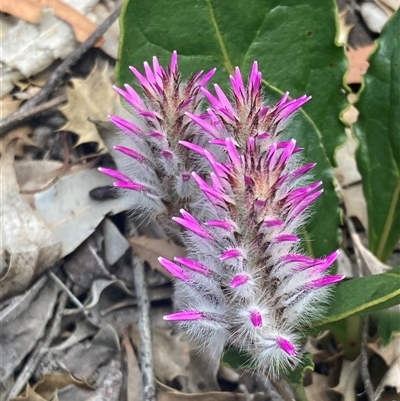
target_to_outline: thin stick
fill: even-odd
[[[271,383],[277,391],[284,401],[296,401],[294,397],[285,389],[279,381],[275,380],[271,380]]]
[[[49,95],[58,87],[66,72],[87,52],[108,29],[120,15],[122,5],[115,9],[113,13],[101,24],[97,28],[87,40],[79,45],[53,72],[46,83],[41,90],[18,109],[0,122],[0,138],[13,127],[23,122],[27,117],[31,115],[31,109],[46,100]]]
[[[139,351],[143,386],[143,401],[156,401],[156,396],[154,374],[153,363],[152,344],[150,324],[150,303],[147,290],[147,286],[145,281],[144,264],[135,256],[133,256],[132,260],[134,275],[134,280],[138,303],[138,319],[140,342],[140,353]]]
[[[368,351],[367,347],[368,333],[369,320],[367,315],[364,319],[362,327],[362,339],[360,357],[360,369],[361,377],[363,381],[366,393],[369,401],[375,401],[374,392],[368,368]]]
[[[77,306],[79,311],[82,311],[84,315],[90,322],[96,326],[98,326],[99,322],[95,320],[93,316],[85,307],[79,300],[63,282],[51,271],[46,272],[50,277],[50,278],[54,280],[61,290],[65,292],[71,301]]]
[[[64,292],[61,292],[58,303],[55,309],[53,319],[44,336],[37,344],[34,350],[30,356],[23,369],[18,376],[13,386],[7,399],[11,399],[17,397],[21,393],[27,382],[31,377],[40,361],[43,355],[47,350],[51,344],[54,338],[56,338],[60,330],[60,325],[66,303],[68,299],[68,295]]]

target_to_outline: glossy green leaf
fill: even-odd
[[[390,271],[382,274],[353,279],[351,279],[336,286],[332,297],[330,301],[329,307],[324,319],[314,323],[314,327],[329,326],[329,324],[340,321],[350,316],[357,315],[365,315],[400,304],[400,267],[396,267]]]
[[[373,322],[377,325],[378,333],[382,340],[383,345],[386,346],[390,341],[393,335],[400,332],[400,312],[397,310],[383,310],[373,314],[372,317]]]
[[[355,107],[360,111],[358,121],[354,126],[354,133],[360,143],[357,153],[358,167],[363,179],[364,194],[367,202],[369,229],[369,246],[372,252],[382,261],[386,261],[396,245],[400,237],[400,11],[398,11],[387,24],[382,33],[376,50],[369,60],[370,66],[365,76],[363,87]]]
[[[117,81],[121,84],[135,82],[127,67],[133,64],[140,67],[143,61],[150,60],[155,54],[163,65],[168,63],[173,49],[178,51],[180,68],[185,78],[200,70],[208,70],[214,67],[219,68],[213,80],[227,89],[229,76],[236,65],[247,75],[254,60],[258,61],[263,77],[267,96],[270,101],[275,101],[286,91],[290,91],[292,97],[298,97],[305,93],[313,95],[313,99],[295,117],[288,128],[288,135],[296,138],[299,145],[305,148],[306,160],[318,163],[315,173],[316,178],[324,180],[325,193],[316,203],[314,217],[310,224],[304,228],[303,237],[307,239],[307,252],[311,255],[318,256],[326,254],[337,248],[339,217],[337,207],[338,199],[332,183],[333,175],[329,160],[333,160],[334,151],[344,139],[344,131],[338,116],[348,103],[342,81],[347,65],[343,50],[335,45],[336,25],[336,8],[334,0],[325,1],[315,0],[195,0],[127,0],[123,11],[121,23],[122,32],[119,62],[117,66]]]
[[[227,349],[224,353],[222,358],[222,362],[232,368],[236,369],[240,368],[244,369],[255,370],[256,366],[255,362],[252,359],[250,355],[235,348],[233,347]]]
[[[291,372],[287,376],[289,381],[296,396],[296,400],[301,401],[308,401],[306,393],[303,384],[304,380],[307,370],[314,371],[314,366],[313,355],[310,353],[306,353],[297,367]]]

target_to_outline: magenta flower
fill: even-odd
[[[123,89],[116,87],[115,89],[126,101],[133,116],[129,120],[116,116],[110,116],[110,119],[121,132],[121,144],[114,147],[121,155],[116,161],[119,171],[100,167],[100,171],[116,179],[114,185],[131,200],[132,206],[141,213],[153,217],[164,215],[171,216],[179,211],[180,207],[189,207],[196,202],[199,192],[190,176],[195,166],[201,174],[208,170],[208,164],[190,150],[180,145],[179,141],[189,141],[195,145],[207,146],[210,135],[199,135],[199,129],[186,114],[199,113],[200,103],[204,97],[200,89],[205,86],[214,73],[214,69],[205,74],[201,71],[190,78],[188,82],[183,81],[178,70],[177,53],[174,51],[168,71],[163,68],[154,56],[152,69],[148,63],[144,63],[144,76],[134,67],[129,67],[143,90],[141,96],[129,84]]]
[[[204,195],[203,212],[181,210],[181,216],[173,219],[185,229],[188,258],[176,258],[174,262],[160,258],[160,263],[176,278],[175,305],[181,311],[165,316],[166,320],[176,321],[196,341],[212,354],[219,357],[226,344],[239,348],[253,357],[261,371],[272,376],[297,364],[301,351],[300,340],[303,328],[321,313],[329,293],[329,285],[342,280],[343,276],[326,274],[339,255],[338,250],[322,259],[310,258],[300,253],[298,232],[307,219],[309,207],[322,192],[321,182],[310,183],[309,172],[315,164],[301,165],[300,149],[294,140],[279,140],[280,135],[288,118],[311,97],[304,96],[290,101],[286,93],[276,106],[267,106],[263,103],[261,91],[261,76],[254,62],[248,85],[244,85],[238,67],[231,78],[233,93],[232,103],[219,87],[215,85],[216,97],[206,90],[202,89],[211,106],[204,115],[186,113],[204,132],[214,137],[212,141],[226,151],[222,158],[211,153],[207,148],[184,141],[179,142],[208,161],[211,169],[208,180],[193,171],[192,176]]]

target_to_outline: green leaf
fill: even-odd
[[[232,347],[227,349],[224,353],[222,358],[222,362],[232,368],[236,369],[240,368],[253,370],[256,369],[256,362],[252,359],[250,355],[235,348]]]
[[[383,310],[378,312],[377,312],[372,315],[372,319],[376,325],[378,329],[378,333],[382,340],[384,346],[388,345],[391,339],[393,334],[400,332],[400,312],[397,310]]]
[[[289,381],[294,385],[303,385],[303,381],[307,370],[309,370],[313,371],[314,369],[313,355],[310,353],[306,353],[299,364],[288,376]]]
[[[317,322],[312,323],[314,327],[319,328],[341,320],[354,315],[365,315],[394,306],[400,303],[400,267],[395,267],[391,271],[382,274],[353,279],[349,280],[338,285],[335,289],[325,318]]]
[[[342,81],[347,65],[343,50],[335,45],[336,25],[336,8],[334,0],[325,1],[315,0],[200,0],[127,0],[122,14],[120,59],[117,65],[117,83],[135,83],[127,67],[133,64],[140,67],[142,62],[156,55],[164,66],[168,62],[174,49],[178,51],[180,68],[185,78],[198,71],[217,67],[218,71],[214,78],[223,88],[228,86],[228,74],[232,73],[235,66],[239,66],[244,74],[248,74],[254,60],[258,61],[259,67],[263,74],[266,93],[270,101],[275,101],[286,91],[290,91],[292,97],[298,97],[305,93],[313,95],[313,99],[294,118],[288,128],[288,135],[296,138],[300,146],[304,147],[307,161],[318,162],[314,177],[323,180],[325,193],[316,203],[314,217],[310,224],[304,228],[303,237],[307,239],[306,249],[310,255],[319,256],[327,254],[337,247],[338,237],[339,213],[337,207],[338,199],[333,186],[333,174],[329,160],[333,160],[335,149],[344,141],[345,135],[339,116],[347,104],[346,95]]]
[[[363,87],[359,96],[356,106],[360,113],[357,123],[353,127],[353,131],[359,142],[357,154],[358,167],[363,179],[364,194],[367,202],[369,233],[369,246],[372,252],[382,261],[386,261],[392,252],[400,237],[400,70],[400,11],[398,11],[387,24],[380,37],[376,50],[369,60],[370,66],[364,78]]]

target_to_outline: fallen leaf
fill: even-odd
[[[364,22],[372,32],[377,33],[381,33],[384,26],[390,17],[385,13],[385,11],[376,4],[372,2],[363,2],[360,6],[360,12]]]
[[[105,146],[97,130],[96,125],[88,120],[108,120],[108,115],[113,113],[117,100],[117,95],[113,88],[107,72],[107,66],[101,71],[96,64],[92,71],[86,79],[72,79],[73,88],[67,87],[68,104],[59,109],[69,121],[59,130],[65,130],[73,132],[79,136],[78,142],[74,145],[77,146],[82,143],[93,142],[98,144],[99,150],[104,148]]]
[[[45,275],[22,294],[14,297],[2,302],[0,310],[1,344],[0,351],[0,381],[5,385],[6,381],[14,374],[15,370],[36,345],[38,340],[43,336],[46,326],[53,313],[55,305],[57,299],[58,289],[52,280],[48,280],[46,276]]]
[[[185,256],[185,248],[175,245],[172,241],[161,239],[156,239],[145,236],[139,237],[132,237],[128,239],[135,253],[140,259],[143,262],[148,262],[151,268],[159,271],[167,277],[171,277],[158,261],[158,257],[162,256],[167,259],[173,260],[174,257]]]
[[[88,390],[93,390],[95,389],[85,381],[79,380],[72,376],[70,373],[65,372],[63,373],[53,373],[45,374],[42,379],[38,382],[32,387],[35,392],[41,396],[46,399],[56,391],[64,388],[71,385]]]
[[[391,267],[383,263],[368,249],[364,246],[359,235],[354,231],[350,231],[350,235],[353,241],[354,245],[357,249],[368,270],[367,274],[380,274],[385,272],[391,269]]]
[[[114,265],[126,252],[130,247],[129,243],[116,226],[111,220],[106,218],[103,223],[104,249],[104,255],[106,260],[109,265]]]
[[[47,400],[36,393],[28,383],[27,386],[24,392],[24,393],[13,399],[10,401],[47,401]]]
[[[162,383],[171,383],[179,376],[186,376],[190,362],[190,356],[189,354],[190,348],[188,343],[183,341],[180,335],[173,335],[171,330],[165,329],[167,328],[157,326],[152,328],[152,339],[153,349],[154,371],[156,376]],[[132,332],[132,339],[136,349],[140,349],[140,341],[138,329],[134,325]]]
[[[330,389],[327,376],[313,372],[311,372],[312,384],[304,388],[308,401],[339,401],[341,397],[333,393]]]
[[[7,272],[0,278],[1,286],[0,299],[19,293],[29,285],[35,277],[57,263],[60,258],[61,248],[60,242],[49,229],[20,193],[13,164],[14,158],[15,140],[9,144],[0,161],[1,165],[0,176],[2,189],[0,193],[0,203],[2,207],[0,211],[0,227],[3,240],[0,245],[0,250],[2,257],[8,264]]]
[[[122,338],[122,344],[125,350],[126,357],[127,377],[127,386],[126,390],[127,392],[126,397],[127,401],[142,401],[142,388],[143,388],[141,371],[130,340],[128,334],[124,331]]]
[[[49,228],[62,244],[62,249],[61,256],[63,257],[71,253],[91,235],[107,214],[114,214],[119,213],[129,208],[126,198],[120,198],[101,201],[95,201],[89,197],[89,192],[94,188],[111,185],[112,180],[94,169],[80,171],[63,176],[51,187],[44,191],[34,194],[34,203],[37,211]]]
[[[339,384],[330,390],[337,392],[343,396],[343,401],[357,401],[356,383],[358,379],[360,374],[359,363],[359,356],[356,360],[352,361],[343,360],[342,367],[340,375]]]
[[[97,26],[86,17],[74,8],[59,0],[3,0],[0,4],[0,11],[8,14],[33,24],[37,24],[40,22],[40,18],[43,8],[50,8],[56,16],[70,24],[75,33],[76,39],[80,42],[84,41],[96,30]],[[101,46],[104,42],[104,40],[100,40],[95,46]]]
[[[167,386],[156,380],[156,382],[158,389],[158,394],[157,401],[262,401],[266,399],[265,393],[248,394],[233,392],[216,392],[218,391],[190,394],[183,393]],[[317,400],[321,401],[321,399]]]

